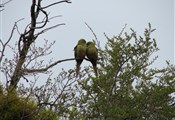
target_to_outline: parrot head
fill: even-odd
[[[81,39],[78,41],[78,45],[85,44],[86,44],[86,43],[85,39]]]
[[[89,42],[88,41],[86,45],[88,46],[86,47],[94,46],[96,45],[92,42],[90,41]]]

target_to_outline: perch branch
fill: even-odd
[[[75,58],[69,58],[71,59],[67,59],[59,60],[55,62],[44,68],[38,69],[25,69],[24,72],[29,73],[42,72],[46,72],[46,71],[59,63],[72,60],[75,60]]]
[[[28,73],[34,73],[39,72],[37,73],[41,72],[39,73],[45,72],[49,69],[53,67],[59,63],[67,61],[76,60],[75,58],[71,58],[67,59],[59,60],[53,63],[48,66],[44,67],[46,68],[34,69],[26,69],[22,70],[25,71],[23,72],[27,74]],[[84,57],[85,60],[90,61],[89,59],[85,58]],[[100,59],[102,58],[98,58],[98,60]]]

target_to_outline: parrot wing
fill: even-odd
[[[77,65],[76,63],[76,77],[78,77],[80,69],[80,66],[83,61],[84,57],[85,59],[86,51],[86,44],[85,40],[79,40],[78,43],[74,48],[74,54],[76,61]]]
[[[94,71],[96,76],[98,75],[97,71],[97,67],[95,66],[97,66],[98,52],[97,48],[92,44],[93,45],[90,45],[87,47],[86,54],[91,63],[92,63]]]

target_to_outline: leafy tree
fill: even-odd
[[[8,95],[4,95],[2,92],[0,95],[0,114],[1,112],[0,120],[17,120],[21,119],[30,120],[34,120],[34,111],[35,111],[37,107],[34,102],[35,101],[31,101],[23,98],[17,97],[17,96],[12,94]]]
[[[155,119],[173,119],[175,114],[174,103],[174,94],[175,90],[174,87],[175,81],[174,66],[167,62],[167,67],[160,69],[155,69],[150,66],[157,60],[157,56],[150,60],[151,56],[154,52],[158,51],[157,45],[155,39],[151,39],[151,33],[156,30],[151,28],[151,24],[149,24],[149,28],[145,29],[144,36],[137,36],[135,31],[131,28],[131,34],[125,33],[123,38],[121,33],[120,35],[110,38],[106,36],[107,40],[108,40],[104,50],[100,50],[99,55],[103,58],[99,61],[99,65],[98,69],[99,73],[99,77],[93,77],[91,73],[87,72],[87,77],[83,78],[81,82],[79,83],[81,91],[79,103],[81,107],[79,110],[79,116],[88,119],[116,119],[120,120],[135,119],[137,120],[146,119],[150,120]]]

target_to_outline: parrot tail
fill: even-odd
[[[80,66],[83,60],[77,60],[76,69],[76,77],[78,77],[79,76]]]
[[[98,77],[98,74],[96,65],[93,65],[93,67],[96,77]]]
[[[76,77],[78,77],[80,69],[80,65],[78,63],[76,66]]]

